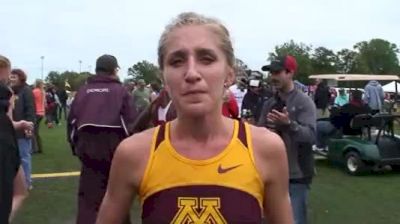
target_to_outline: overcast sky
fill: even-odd
[[[122,69],[121,74],[124,77],[128,67],[141,60],[147,60],[156,64],[156,50],[159,37],[164,27],[174,16],[184,11],[193,11],[218,18],[228,27],[233,38],[236,55],[249,65],[250,69],[259,69],[266,61],[268,53],[276,46],[292,39],[296,41],[311,44],[315,47],[324,46],[336,51],[345,48],[351,48],[357,42],[374,38],[383,38],[400,46],[400,1],[396,0],[287,0],[283,1],[255,0],[156,0],[70,0],[66,1],[50,0],[0,0],[0,53],[10,58],[14,67],[22,68],[28,72],[30,82],[41,76],[41,56],[45,56],[44,63],[45,74],[52,70],[62,71],[67,70],[79,71],[79,60],[82,60],[82,71],[93,71],[96,58],[104,53],[113,54],[118,58]]]

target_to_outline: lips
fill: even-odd
[[[183,96],[192,95],[198,94],[202,94],[206,92],[205,91],[199,90],[192,90],[184,92]]]

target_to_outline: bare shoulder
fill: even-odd
[[[282,164],[287,164],[286,151],[285,146],[280,136],[273,132],[263,127],[250,126],[251,133],[253,145],[253,150],[255,159],[256,167],[264,181],[269,181],[271,174],[271,172],[275,172],[274,170]]]
[[[267,157],[272,155],[274,154],[285,153],[285,149],[284,144],[280,136],[264,127],[257,127],[250,125],[250,127],[254,151],[258,154],[260,154]]]
[[[131,156],[135,157],[142,154],[146,151],[149,151],[151,146],[154,133],[154,132],[156,128],[152,128],[133,135],[123,140],[118,147],[116,153],[123,154],[126,156]]]
[[[129,137],[121,142],[116,151],[114,157],[113,162],[113,166],[119,166],[121,170],[125,170],[132,174],[132,180],[134,184],[138,186],[144,173],[149,158],[155,127]]]

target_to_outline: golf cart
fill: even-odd
[[[395,170],[400,170],[400,136],[394,134],[394,124],[400,125],[400,115],[390,112],[386,113],[381,113],[373,115],[367,114],[363,114],[355,116],[350,123],[350,127],[356,129],[361,129],[361,134],[353,135],[342,135],[339,130],[337,134],[329,139],[328,144],[329,150],[323,155],[332,163],[344,165],[347,172],[352,175],[358,175],[370,170],[378,170],[385,166],[390,165]],[[310,78],[315,79],[327,79],[339,81],[361,81],[378,80],[399,81],[400,79],[398,76],[388,75],[350,75],[344,74],[342,75],[311,75]],[[394,103],[398,102],[397,98]]]

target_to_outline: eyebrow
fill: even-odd
[[[175,57],[186,57],[187,53],[187,50],[177,50],[173,52],[168,55],[168,58]]]
[[[206,48],[196,48],[195,51],[196,55],[202,55],[209,54],[211,55],[216,56],[216,52],[214,50]],[[181,50],[177,50],[169,54],[169,57],[185,57],[188,53],[188,51],[184,49],[179,49]]]
[[[196,49],[196,54],[202,55],[206,54],[210,54],[214,56],[216,56],[216,52],[214,50],[205,48],[198,48],[200,49]]]

